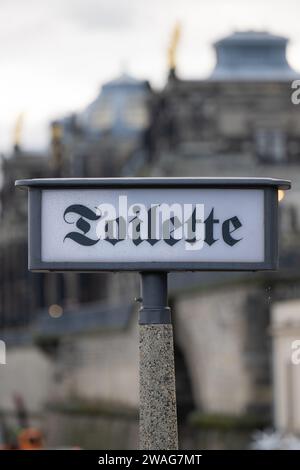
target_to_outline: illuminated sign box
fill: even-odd
[[[29,269],[35,271],[140,271],[259,270],[276,269],[278,264],[278,191],[290,189],[290,181],[267,178],[109,178],[101,179],[79,178],[75,179],[37,179],[17,181],[15,185],[29,189]]]

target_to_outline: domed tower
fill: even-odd
[[[284,37],[275,35],[265,32],[246,31],[244,32],[236,32],[229,36],[217,41],[214,45],[216,52],[217,62],[210,78],[214,80],[245,80],[270,81],[274,80],[279,81],[287,81],[300,77],[290,66],[287,61],[286,54],[286,50],[288,39]]]
[[[143,80],[138,80],[126,74],[122,74],[121,76],[104,84],[95,100],[91,103],[81,112],[60,121],[63,129],[63,142],[65,159],[69,162],[69,169],[63,173],[75,176],[120,176],[124,167],[129,165],[130,169],[127,171],[132,171],[131,162],[134,161],[134,167],[141,166],[148,157],[149,147],[147,139],[151,122],[151,111],[153,103],[153,93],[148,82]]]
[[[151,93],[149,82],[138,80],[126,74],[122,74],[119,78],[115,79],[104,84],[98,97],[86,109],[81,116],[81,123],[85,130],[92,133],[103,134],[109,133],[117,137],[127,137],[136,135],[145,130],[149,124],[149,101]]]

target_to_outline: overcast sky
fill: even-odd
[[[0,151],[6,151],[11,147],[14,125],[19,114],[24,111],[23,143],[25,148],[41,148],[48,143],[48,120],[81,109],[96,96],[102,83],[116,76],[124,70],[139,78],[148,78],[155,87],[163,86],[167,72],[167,52],[171,32],[178,19],[182,25],[182,35],[178,51],[178,74],[187,78],[203,78],[209,74],[214,64],[214,55],[211,45],[213,41],[236,30],[252,29],[257,30],[267,30],[290,37],[291,41],[288,51],[289,63],[300,71],[300,0],[0,0]]]

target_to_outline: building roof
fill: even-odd
[[[247,31],[237,31],[219,40],[214,43],[215,46],[227,44],[235,44],[240,43],[238,44],[247,43],[245,44],[251,43],[260,44],[258,43],[264,44],[268,43],[272,44],[276,43],[287,44],[289,39],[283,36],[275,35],[266,31],[259,31],[249,30]]]
[[[121,87],[137,87],[146,88],[144,87],[148,85],[148,82],[144,80],[140,80],[126,73],[123,73],[118,77],[109,81],[103,85],[103,89],[106,89],[116,87],[120,88]]]
[[[132,125],[125,120],[124,116],[129,109],[133,115],[133,105],[137,108],[139,102],[140,110],[146,109],[145,100],[150,91],[150,86],[147,81],[137,79],[127,74],[123,73],[118,77],[104,84],[95,100],[87,106],[85,110],[79,115],[79,121],[83,128],[87,131],[99,133],[108,130],[112,131],[117,135],[125,136],[141,130],[144,126]]]
[[[236,32],[222,39],[217,41],[214,45],[216,52],[217,62],[210,78],[213,80],[290,80],[300,77],[300,74],[293,70],[287,62],[286,53],[286,48],[288,43],[288,39],[284,37],[271,34],[265,31],[245,31],[243,32]]]

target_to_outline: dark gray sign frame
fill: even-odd
[[[110,271],[139,271],[156,272],[161,271],[165,272],[174,271],[243,271],[276,270],[278,266],[278,189],[287,190],[291,187],[290,181],[270,178],[82,178],[63,178],[59,179],[42,179],[20,180],[16,181],[16,186],[28,189],[29,194],[28,203],[29,218],[28,229],[29,248],[28,253],[28,269],[37,272],[48,272],[75,271],[79,272]],[[264,191],[265,249],[265,258],[263,262],[146,262],[104,262],[42,262],[41,257],[41,192],[46,189],[56,190],[67,189],[132,189],[130,188],[151,189],[175,188],[182,189],[259,189]]]

